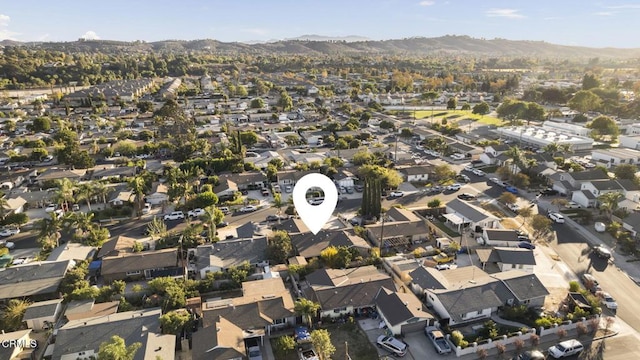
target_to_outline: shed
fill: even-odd
[[[45,330],[51,328],[58,318],[61,312],[63,299],[56,299],[48,301],[36,302],[30,305],[26,310],[23,317],[23,321],[27,323],[27,328],[35,330]]]

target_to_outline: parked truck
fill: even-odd
[[[452,262],[456,259],[454,257],[449,255],[444,252],[441,252],[434,256],[433,255],[433,260],[436,261],[437,264],[443,264]]]
[[[452,349],[449,343],[445,337],[442,331],[436,327],[426,327],[425,332],[426,336],[430,339],[434,346],[438,354],[447,354],[452,352]]]

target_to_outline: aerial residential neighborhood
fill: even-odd
[[[498,51],[490,40],[445,35],[440,42],[468,46],[470,54],[407,52],[384,48],[381,41],[299,40],[249,44],[209,41],[125,42],[83,38],[73,42],[0,42],[0,340],[1,359],[62,360],[116,359],[157,360],[224,360],[435,359],[447,356],[466,359],[537,359],[565,357],[585,359],[627,359],[640,354],[640,262],[640,113],[638,60],[622,52],[610,57],[596,49],[565,47],[584,56],[544,56],[552,44],[535,44],[530,57],[509,52],[524,45],[516,41]],[[334,212],[317,234],[296,209],[293,189],[308,174],[326,175],[339,195]],[[312,206],[324,204],[326,190],[312,185],[302,199]],[[427,39],[393,40],[397,49],[414,48]]]

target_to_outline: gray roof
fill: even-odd
[[[620,191],[624,189],[622,187],[617,181],[613,180],[609,180],[607,181],[597,181],[591,182],[591,183],[595,189],[602,191],[609,191],[613,190],[616,191]]]
[[[393,219],[393,221],[421,221],[423,220],[412,211],[404,208],[395,207],[391,207],[386,214],[387,217]]]
[[[497,247],[493,249],[497,254],[501,262],[507,264],[537,265],[533,251],[527,249],[517,248],[501,247]]]
[[[66,261],[48,262],[37,262],[24,265],[15,266],[7,268],[0,272],[0,299],[9,299],[41,294],[48,294],[56,292],[59,285],[67,271],[71,266],[71,259]]]
[[[632,180],[628,179],[619,179],[617,180],[616,180],[623,189],[627,191],[640,191],[640,187],[637,183]]]
[[[509,229],[484,229],[487,235],[489,241],[519,241],[518,236],[515,230]]]
[[[178,250],[174,248],[150,251],[144,251],[136,253],[121,253],[115,256],[107,256],[102,259],[101,272],[102,275],[115,274],[136,271],[141,271],[151,269],[157,269],[179,267],[178,254]]]
[[[504,286],[499,282],[495,282],[444,292],[436,295],[449,315],[454,321],[459,322],[466,321],[462,319],[462,315],[475,311],[480,311],[484,309],[502,306],[506,303],[498,296],[498,292],[505,292]]]
[[[407,175],[417,175],[430,174],[433,167],[429,166],[412,166],[404,168],[400,169],[396,169],[399,171]]]
[[[579,192],[583,194],[587,199],[591,200],[595,200],[597,198],[591,191],[585,190],[579,190]],[[576,192],[578,192],[577,190]]]
[[[430,314],[426,312],[426,308],[422,302],[411,292],[405,293],[401,293],[382,287],[378,292],[375,298],[375,303],[377,310],[381,312],[388,323],[392,326],[394,326],[414,318],[433,318]]]
[[[381,235],[383,235],[385,239],[396,237],[401,237],[405,238],[411,236],[423,234],[425,235],[429,233],[429,226],[424,221],[420,220],[421,221],[409,221],[385,222],[384,227],[380,224],[370,225],[364,226],[376,240],[380,239]]]
[[[300,256],[307,258],[318,257],[323,250],[330,246],[336,247],[341,246],[351,247],[354,246],[364,248],[370,248],[370,246],[362,239],[349,234],[348,232],[340,230],[322,230],[315,235],[309,232],[290,235],[293,246],[297,249]]]
[[[451,209],[456,213],[473,222],[479,222],[488,218],[497,219],[495,216],[484,210],[480,208],[456,198],[446,203],[447,210]]]
[[[497,273],[492,275],[493,278],[500,280],[517,299],[522,302],[523,301],[543,297],[549,295],[549,292],[536,275],[519,270],[512,270],[512,271]]]
[[[201,245],[196,248],[196,267],[200,270],[210,266],[215,266],[223,268],[239,265],[246,261],[252,264],[258,263],[266,259],[267,241],[266,237],[252,239],[245,239],[223,240],[213,244],[207,245]]]
[[[409,273],[409,275],[412,279],[412,283],[416,284],[425,290],[430,289],[434,290],[437,289],[446,289],[446,281],[439,273],[435,273],[428,271],[426,267],[420,266],[414,270]]]
[[[349,306],[360,307],[374,305],[374,298],[381,287],[385,287],[389,289],[395,290],[395,285],[393,280],[385,273],[377,269],[373,266],[364,266],[364,267],[345,269],[320,269],[308,275],[306,279],[309,286],[309,294],[311,299],[319,303],[324,311]]]
[[[248,222],[240,226],[235,229],[236,230],[237,238],[242,239],[248,239],[253,238],[255,231],[255,226],[253,222]]]
[[[309,230],[301,219],[292,218],[281,222],[280,224],[275,224],[273,227],[274,230],[281,230],[285,231],[290,234],[308,232]]]
[[[623,220],[624,223],[630,226],[635,230],[633,231],[640,231],[640,213],[636,212],[633,212],[630,214],[625,218]]]
[[[23,321],[53,316],[56,314],[56,310],[63,299],[56,299],[47,301],[37,302],[30,305],[25,312],[23,317]]]
[[[100,179],[104,177],[118,177],[122,176],[124,177],[133,176],[135,173],[135,167],[129,167],[123,166],[125,167],[117,167],[98,169],[93,171],[92,178],[95,179]]]
[[[579,172],[575,172],[569,173],[571,177],[575,180],[579,181],[602,180],[609,180],[608,175],[599,169],[595,169],[589,170]]]
[[[101,343],[109,340],[112,336],[117,335],[125,340],[126,345],[130,345],[136,342],[142,342],[142,347],[135,353],[134,360],[155,359],[155,352],[157,348],[151,349],[147,346],[151,338],[152,333],[160,333],[160,323],[159,318],[161,314],[161,309],[145,309],[145,310],[120,313],[102,317],[71,321],[58,330],[52,360],[59,360],[63,355],[77,353],[88,350],[98,351]],[[172,347],[173,343],[163,343],[162,347],[167,348]]]

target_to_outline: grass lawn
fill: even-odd
[[[277,356],[278,360],[299,360],[299,355],[298,357],[297,349],[295,349],[284,355]],[[276,339],[278,338],[271,338],[269,340],[271,343],[272,350],[276,348]]]
[[[485,115],[474,114],[470,111],[464,111],[460,110],[452,111],[444,111],[440,110],[436,111],[426,110],[420,110],[415,112],[415,118],[420,119],[429,118],[434,114],[434,121],[440,121],[444,118],[447,118],[449,122],[453,122],[461,120],[470,119],[478,121],[481,123],[489,125],[494,125],[498,126],[503,124],[505,122],[502,120],[491,116]],[[456,118],[452,118],[452,116],[456,116]]]
[[[330,333],[332,342],[336,349],[336,351],[332,357],[334,359],[345,359],[345,341],[348,345],[348,351],[352,360],[363,360],[378,359],[378,353],[374,346],[370,343],[365,333],[355,324],[341,324],[343,325],[328,326],[327,329]]]
[[[459,237],[460,235],[459,233],[451,229],[444,224],[444,223],[437,219],[435,219],[431,222],[448,235],[452,237]]]

